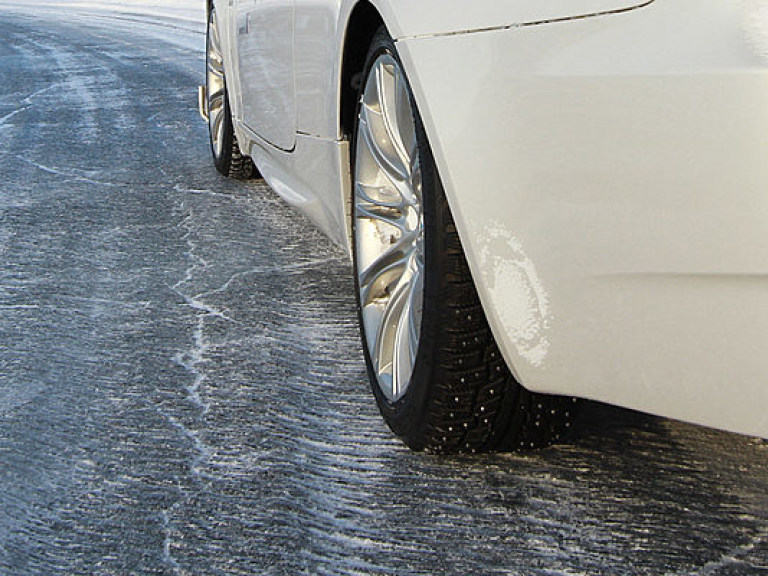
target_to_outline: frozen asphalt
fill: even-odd
[[[257,180],[244,186],[219,178],[209,163],[205,129],[196,113],[194,88],[202,75],[201,51],[162,41],[172,29],[105,16],[94,20],[62,12],[23,13],[0,8],[0,575],[247,574],[645,574],[724,575],[768,574],[768,443],[596,405],[587,405],[568,443],[536,454],[449,458],[409,453],[387,431],[368,391],[356,328],[349,267],[343,253]]]

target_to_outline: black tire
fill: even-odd
[[[206,94],[208,99],[209,123],[208,121],[210,147],[215,167],[223,175],[234,179],[245,180],[259,175],[251,158],[242,153],[234,130],[223,64],[218,71],[224,86],[220,108],[220,112],[216,114],[212,102],[215,91],[212,82],[212,62],[213,36],[216,24],[216,10],[212,7],[209,11],[206,39]],[[215,125],[219,117],[222,123],[220,135],[221,143],[217,148],[215,137],[217,129]],[[216,43],[220,52],[219,36],[216,35]]]
[[[575,407],[574,399],[530,393],[514,379],[501,355],[488,324],[473,281],[412,93],[410,99],[415,122],[420,160],[422,164],[424,235],[424,297],[420,338],[413,373],[404,397],[394,402],[389,401],[378,384],[366,337],[365,329],[361,329],[365,356],[372,388],[382,415],[391,429],[412,449],[443,453],[500,451],[541,447],[557,440],[568,426]],[[367,56],[363,87],[376,59],[385,51],[402,66],[395,45],[385,29],[380,29],[373,39]],[[358,309],[361,328],[364,322],[358,284]],[[355,248],[355,271],[359,271]],[[361,120],[358,103],[357,124]]]

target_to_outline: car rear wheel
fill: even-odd
[[[354,137],[353,253],[363,348],[374,395],[387,424],[410,448],[444,453],[486,451],[537,447],[554,441],[568,425],[574,407],[571,399],[533,394],[518,384],[505,364],[488,325],[473,282],[415,103],[393,41],[383,28],[376,35],[369,50],[361,90]]]
[[[213,6],[209,12],[206,47],[206,108],[208,119],[210,145],[215,167],[223,175],[238,179],[247,179],[257,175],[252,159],[241,152],[234,130],[228,96],[222,50],[217,17],[215,9]]]

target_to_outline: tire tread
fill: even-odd
[[[439,200],[438,211],[441,217],[443,266],[443,294],[440,337],[437,344],[434,395],[429,411],[428,439],[423,447],[432,452],[445,453],[532,449],[545,446],[560,438],[564,430],[569,427],[571,414],[565,407],[574,403],[572,399],[529,392],[519,384],[509,370],[492,334],[479,298],[446,200],[443,195]]]

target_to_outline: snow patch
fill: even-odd
[[[111,29],[127,29],[145,37],[149,36],[197,52],[203,52],[207,21],[205,0],[156,0],[152,2],[145,0],[104,0],[97,2],[74,0],[12,0],[2,3],[0,10],[15,11],[25,15],[52,15],[57,19],[81,23],[87,25],[105,19],[109,20]]]
[[[542,366],[547,357],[550,345],[547,334],[551,317],[549,306],[549,299],[532,261],[526,254],[520,241],[513,237],[505,227],[497,222],[491,222],[478,238],[480,266],[481,275],[503,328],[519,355],[536,367]]]
[[[3,4],[7,7],[16,7],[48,9],[56,9],[70,11],[87,11],[148,16],[155,16],[184,22],[205,23],[205,13],[206,7],[205,0],[101,0],[97,2],[92,2],[81,0],[13,0]]]

